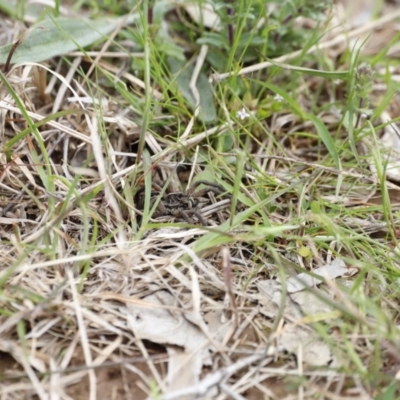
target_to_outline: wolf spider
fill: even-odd
[[[191,224],[195,224],[192,218],[194,215],[203,226],[209,225],[201,213],[201,206],[211,201],[204,197],[209,193],[213,193],[217,195],[222,195],[225,191],[220,185],[206,181],[201,180],[192,184],[186,191],[178,192],[164,193],[160,199],[162,189],[159,185],[153,182],[151,195],[150,203],[150,207],[152,207],[158,202],[156,209],[152,215],[154,218],[166,216],[171,216],[176,218],[180,218]],[[138,190],[136,197],[136,203],[139,208],[143,210],[144,206],[144,193],[145,189],[144,187]],[[195,190],[201,185],[206,185],[206,187],[199,190]]]

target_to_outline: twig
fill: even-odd
[[[208,52],[208,46],[203,45],[197,58],[195,66],[189,83],[189,87],[193,95],[195,102],[195,107],[194,114],[190,120],[184,132],[181,137],[181,139],[185,139],[191,131],[193,127],[195,118],[198,116],[200,109],[200,95],[196,85],[197,85],[197,81],[202,67],[204,63],[206,56]]]
[[[322,43],[318,43],[307,50],[306,54],[312,53],[318,50],[326,49],[337,45],[350,39],[363,34],[369,31],[388,23],[388,22],[400,17],[400,8],[398,10],[382,17],[371,23],[360,27],[348,32],[343,33],[328,41]],[[274,66],[274,64],[268,61],[246,67],[238,71],[233,71],[221,74],[216,73],[211,75],[209,79],[210,83],[219,82],[234,75],[237,76],[243,75],[254,72]],[[282,62],[294,59],[304,53],[303,49],[275,58],[273,61]]]

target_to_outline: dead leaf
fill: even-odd
[[[312,271],[314,275],[317,275],[321,277],[321,279],[314,277],[307,273],[301,273],[293,277],[289,277],[286,282],[287,288],[287,293],[294,293],[303,290],[308,287],[313,287],[321,283],[326,279],[334,279],[350,273],[353,275],[357,270],[347,268],[344,262],[340,259],[336,259],[331,263],[319,268],[317,268]]]
[[[290,297],[300,308],[303,314],[307,316],[312,315],[323,313],[330,313],[333,311],[333,307],[329,304],[316,296],[315,291],[319,289],[314,289],[313,292],[307,291],[303,291],[291,294]]]
[[[260,311],[265,315],[271,318],[275,317],[278,310],[282,301],[282,285],[278,281],[270,279],[272,280],[266,280],[257,284],[259,291],[258,300],[263,306]],[[286,296],[284,310],[282,315],[286,318],[290,318],[290,320],[295,321],[301,319],[303,315],[302,314],[297,304],[292,301],[289,296]]]
[[[154,304],[155,308],[144,307],[139,304],[128,303],[127,307],[129,311],[128,319],[131,329],[138,338],[148,340],[158,344],[166,346],[169,355],[167,385],[168,392],[184,388],[196,384],[199,378],[203,365],[211,365],[210,353],[213,349],[209,339],[203,331],[188,319],[183,312],[177,310],[178,305],[174,297],[167,291],[161,290],[142,299],[148,304]],[[215,322],[216,314],[209,318],[214,319],[213,324],[209,324],[209,333],[216,342],[221,342],[226,330],[230,327],[230,322],[217,324]]]
[[[218,14],[216,14],[212,5],[204,2],[198,3],[200,2],[195,2],[191,3],[184,3],[183,5],[187,12],[193,20],[195,22],[199,25],[203,25],[205,27],[219,31],[221,27],[221,23]]]
[[[285,325],[278,341],[280,348],[291,353],[296,354],[301,350],[302,360],[309,365],[322,366],[332,362],[336,365],[337,361],[331,353],[329,346],[317,337],[316,332],[310,327],[299,324],[303,321],[304,324],[304,316],[312,316],[317,314],[333,316],[333,307],[318,298],[315,292],[320,290],[314,286],[324,283],[324,279],[334,279],[345,275],[352,274],[356,271],[354,268],[348,268],[341,259],[335,259],[332,263],[313,270],[314,274],[321,278],[314,277],[305,272],[292,277],[287,278],[286,283],[287,294],[282,315],[286,320],[292,322]],[[270,279],[258,283],[259,294],[258,298],[263,307],[260,312],[274,319],[283,299],[282,285],[279,281]],[[304,291],[308,288],[313,288],[313,291]],[[333,299],[333,295],[323,294]]]
[[[306,364],[316,366],[324,366],[331,362],[332,356],[330,349],[325,343],[315,337],[314,332],[297,325],[292,324],[284,326],[282,333],[279,338],[278,343],[284,350],[293,354],[298,355],[298,351],[302,351],[302,359]]]
[[[399,134],[400,130],[395,123],[391,122],[392,118],[390,114],[386,111],[381,114],[381,121],[389,124],[385,127],[383,136],[381,138],[380,143],[387,155],[382,155],[386,176],[390,179],[396,182],[400,182],[400,139]],[[372,172],[376,173],[376,167],[373,161],[372,163],[371,161],[370,166]]]

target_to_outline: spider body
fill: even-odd
[[[153,218],[171,216],[177,219],[182,219],[190,224],[194,224],[193,216],[203,225],[207,227],[208,223],[201,214],[201,207],[212,202],[208,196],[209,193],[220,195],[224,193],[224,189],[219,185],[206,181],[196,181],[187,191],[167,193],[161,196],[162,189],[158,184],[153,184],[154,191],[152,190],[150,202],[150,208],[157,204],[156,209],[153,214]],[[144,209],[144,188],[141,188],[137,196],[138,200],[137,203],[139,208]],[[205,188],[199,190],[195,190],[201,185],[205,185]]]

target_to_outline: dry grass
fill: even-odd
[[[378,146],[388,118],[393,119],[398,98],[388,88],[399,70],[391,70],[392,79],[374,79],[371,97],[374,110],[386,104],[370,123],[363,118],[363,129],[350,129],[343,115],[350,112],[352,73],[342,82],[281,70],[265,88],[263,98],[247,99],[245,121],[235,116],[239,100],[221,100],[238,88],[221,83],[243,74],[254,73],[248,83],[262,85],[264,71],[274,63],[254,63],[240,71],[211,75],[220,112],[216,123],[206,126],[199,121],[199,108],[190,116],[190,107],[179,111],[184,99],[171,96],[160,65],[159,76],[134,75],[112,42],[123,26],[118,28],[99,52],[77,52],[42,63],[18,63],[5,72],[0,87],[1,174],[0,267],[0,392],[3,399],[192,399],[370,399],[386,393],[382,399],[395,399],[400,368],[398,319],[399,277],[398,232],[399,190],[395,179],[387,180],[389,167],[398,172]],[[189,221],[173,213],[159,217],[152,215],[170,192],[184,193],[193,181],[205,178],[223,186],[226,195],[205,194],[207,207],[200,209],[209,226],[201,226],[194,214]],[[309,54],[325,51],[324,60],[332,60],[348,50],[348,39],[369,33],[398,17],[397,10],[373,23],[328,36],[306,50]],[[197,105],[200,100],[196,85],[201,66],[206,62],[208,49],[202,46],[189,86]],[[274,60],[287,63],[304,55],[301,49]],[[331,135],[326,139],[308,114],[318,117]],[[0,26],[0,38],[8,38],[5,30],[18,26],[9,20]],[[150,64],[146,52],[135,53],[136,61]],[[134,196],[143,188],[145,202],[139,207]],[[188,177],[182,178],[176,165],[187,165]],[[354,63],[345,63],[334,68],[353,69]],[[153,193],[154,183],[161,183],[162,190]],[[229,149],[221,148],[229,138],[233,143]],[[317,61],[306,65],[317,69]]]

